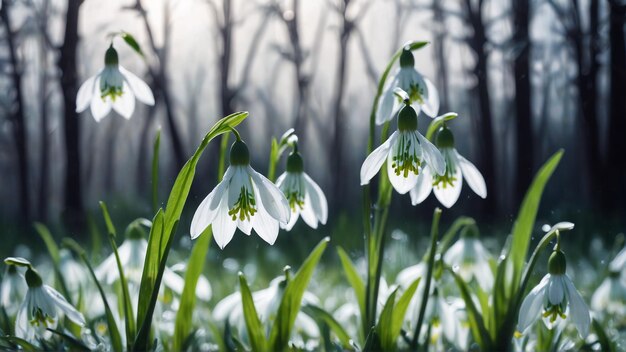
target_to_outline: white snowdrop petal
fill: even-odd
[[[237,201],[238,201],[241,195],[243,187],[248,192],[253,193],[253,189],[251,186],[246,168],[243,166],[236,165],[238,166],[230,166],[233,170],[233,174],[230,180],[228,187],[228,202],[227,204],[229,209],[232,209]]]
[[[306,191],[310,198],[311,205],[318,219],[322,224],[326,223],[328,216],[328,203],[326,198],[322,190],[317,183],[316,183],[310,178],[308,174],[303,173],[305,183]]]
[[[153,93],[149,86],[142,80],[131,72],[126,69],[120,65],[119,69],[121,73],[125,79],[133,93],[134,93],[138,100],[147,105],[151,106],[155,104],[155,101]]]
[[[200,299],[206,302],[210,301],[212,297],[212,289],[210,283],[205,277],[201,275],[198,279],[196,287],[196,296]]]
[[[96,96],[91,99],[90,110],[96,122],[100,121],[110,113],[112,105],[110,98],[103,98],[99,96]]]
[[[479,196],[483,199],[487,197],[487,190],[485,181],[482,175],[478,169],[470,162],[462,156],[455,150],[455,153],[458,160],[458,165],[462,171],[462,175],[465,180],[471,189]]]
[[[436,117],[439,111],[440,103],[439,95],[437,89],[431,81],[426,78],[423,78],[425,88],[425,92],[424,103],[422,106],[422,111],[427,115],[432,118]]]
[[[251,233],[252,227],[251,220],[243,220],[237,219],[237,228],[238,228],[245,234],[249,236]]]
[[[398,137],[398,132],[396,131],[382,144],[378,147],[366,158],[361,167],[360,172],[360,177],[361,185],[369,184],[370,180],[377,174],[389,154],[391,147]]]
[[[409,171],[406,178],[402,173],[399,175],[395,173],[395,171],[392,166],[393,159],[392,161],[393,155],[388,153],[387,166],[387,170],[389,179],[392,185],[396,191],[400,194],[405,194],[415,187],[417,180],[418,175]]]
[[[257,189],[257,194],[261,197],[257,202],[257,208],[264,207],[267,213],[272,217],[282,223],[288,223],[290,216],[290,209],[289,204],[283,193],[270,181],[264,176],[254,170],[248,165],[248,173],[251,177]],[[259,206],[259,200],[263,204]]]
[[[233,167],[228,167],[221,181],[211,193],[214,193],[212,199],[208,204],[210,210],[214,210],[218,208],[220,202],[225,193],[228,194],[228,189],[230,185],[233,176],[235,172]]]
[[[290,221],[286,224],[280,223],[280,228],[281,228],[287,231],[291,231],[291,230],[299,218],[300,217],[300,213],[299,208],[295,207],[297,208],[295,210],[291,212]]]
[[[441,183],[433,187],[433,191],[435,195],[439,202],[447,208],[451,208],[457,201],[460,195],[462,188],[462,175],[459,168],[457,168],[455,174],[456,181],[454,181],[452,186],[448,184],[444,187]]]
[[[81,326],[85,326],[86,322],[83,315],[70,304],[66,300],[62,295],[51,287],[46,285],[43,285],[44,290],[55,303],[58,308],[71,320],[75,323]]]
[[[76,101],[76,112],[78,113],[82,112],[90,105],[91,101],[95,94],[97,99],[97,90],[96,81],[99,75],[95,75],[86,80],[80,87],[77,94]]]
[[[435,173],[442,176],[445,172],[446,165],[443,157],[439,150],[429,141],[423,136],[419,133],[417,133],[417,137],[420,143],[420,145],[423,151],[424,157],[428,165],[430,165],[432,169]]]
[[[213,209],[210,208],[210,205],[214,198],[223,194],[223,190],[218,186],[210,193],[205,198],[200,204],[195,212],[191,222],[190,231],[191,236],[192,240],[200,236],[204,230],[208,227],[215,218],[217,214],[217,208]],[[217,192],[221,190],[222,192]]]
[[[252,221],[252,225],[256,233],[265,241],[272,246],[274,244],[278,235],[279,229],[279,225],[278,221],[274,218],[266,211],[264,207],[260,206],[259,205],[257,213],[253,216]]]
[[[305,196],[304,204],[303,208],[301,212],[302,219],[304,220],[307,225],[314,229],[316,229],[318,225],[318,219],[314,210],[314,209],[311,204],[312,202],[310,197],[308,193]]]
[[[534,287],[521,304],[518,325],[520,331],[525,332],[541,315],[543,307],[545,292],[549,279],[549,275],[546,275],[536,287]]]
[[[126,119],[130,119],[131,118],[135,108],[135,97],[132,92],[129,88],[125,81],[123,84],[122,95],[117,97],[113,102],[113,108],[115,111]]]
[[[422,203],[430,194],[432,190],[432,176],[428,170],[428,166],[421,169],[419,176],[418,175],[415,187],[410,190],[410,196],[412,205],[416,205]]]
[[[231,216],[228,213],[228,192],[224,192],[222,198],[218,207],[216,216],[212,224],[213,236],[220,249],[223,249],[232,239],[234,235],[236,228],[236,222],[232,220]]]
[[[591,323],[589,309],[578,291],[577,291],[569,277],[564,276],[563,280],[566,287],[569,304],[570,321],[575,325],[580,335],[583,339],[586,338],[589,333],[589,328]]]
[[[379,103],[376,115],[376,124],[381,125],[388,121],[392,120],[393,116],[394,101],[396,100],[395,96],[393,92],[393,88],[397,85],[397,79],[394,78],[390,85],[386,88],[383,94],[382,98]]]
[[[163,284],[178,295],[182,295],[185,283],[183,278],[172,270],[166,267],[163,276]]]
[[[563,302],[564,297],[565,293],[564,288],[564,284],[562,279],[562,275],[551,275],[547,288],[548,301],[553,305],[557,305]]]

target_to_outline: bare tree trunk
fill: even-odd
[[[58,66],[61,72],[61,87],[64,105],[64,123],[66,166],[65,189],[65,209],[64,218],[67,226],[76,230],[80,229],[84,223],[84,212],[82,200],[80,149],[80,136],[78,115],[76,111],[76,95],[78,88],[77,61],[76,57],[78,40],[79,40],[78,31],[79,10],[84,0],[68,0],[64,38],[60,51]]]
[[[532,110],[530,74],[530,51],[531,45],[529,35],[529,29],[531,5],[529,0],[513,0],[513,19],[514,31],[513,38],[515,45],[520,48],[519,52],[514,59],[513,66],[515,87],[516,155],[516,185],[515,204],[520,204],[532,179],[533,173],[533,128],[532,124],[533,120]]]
[[[348,49],[347,47],[353,27],[353,22],[347,18],[347,11],[351,0],[344,0],[341,10],[341,30],[339,39],[339,51],[337,71],[337,79],[335,87],[335,99],[333,107],[333,112],[334,130],[332,143],[329,152],[329,160],[331,160],[332,170],[332,177],[333,191],[331,197],[331,207],[336,210],[343,209],[343,206],[346,194],[346,185],[344,172],[346,171],[343,149],[343,142],[345,138],[345,116],[342,105],[346,82],[347,74],[346,66],[348,59]]]
[[[445,23],[445,15],[441,5],[440,0],[433,0],[432,5],[434,20],[436,27],[433,40],[433,49],[437,70],[437,79],[438,87],[440,87],[440,111],[448,111],[448,99],[449,95],[448,78],[445,51],[445,38],[446,34]]]
[[[496,193],[497,184],[495,178],[495,158],[493,137],[492,114],[490,100],[487,63],[488,57],[486,32],[483,18],[484,0],[478,0],[475,6],[471,0],[465,0],[465,9],[468,21],[473,33],[468,38],[468,43],[475,56],[476,62],[473,72],[477,80],[477,89],[480,112],[477,117],[478,124],[479,128],[480,152],[479,164],[484,176],[488,190],[493,195]],[[485,200],[486,213],[491,213],[496,210],[496,196],[491,196]]]
[[[610,81],[609,124],[606,171],[610,178],[606,183],[618,188],[616,192],[612,192],[614,201],[608,206],[616,206],[622,209],[626,207],[624,203],[626,196],[626,159],[623,154],[626,149],[626,100],[624,96],[626,89],[626,51],[624,29],[626,21],[626,6],[616,0],[609,0],[610,11],[609,26],[610,56]]]
[[[16,144],[19,181],[19,186],[20,210],[19,218],[25,222],[30,219],[29,194],[29,185],[28,154],[27,145],[27,131],[26,131],[24,103],[22,90],[21,73],[21,68],[17,56],[15,38],[15,33],[12,31],[9,12],[11,2],[6,2],[0,9],[0,17],[5,28],[5,33],[9,51],[9,59],[11,67],[10,77],[15,91],[15,105],[11,110],[11,120],[13,124],[14,139]]]
[[[45,221],[47,217],[49,190],[48,178],[49,170],[49,155],[48,150],[49,146],[48,102],[48,72],[47,68],[48,64],[48,55],[47,30],[48,8],[49,0],[43,1],[42,15],[40,19],[43,23],[41,24],[40,53],[39,62],[40,60],[40,89],[39,87],[40,113],[40,168],[39,191],[37,203],[39,220]]]

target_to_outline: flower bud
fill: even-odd
[[[288,156],[287,160],[287,164],[286,168],[287,172],[295,173],[299,173],[303,172],[304,166],[303,160],[300,154],[300,153],[294,151]]]
[[[453,148],[454,146],[454,137],[450,129],[445,126],[442,126],[437,134],[436,143],[439,148]]]
[[[403,131],[412,131],[417,130],[418,123],[416,111],[409,105],[404,105],[406,106],[402,107],[398,115],[398,130]]]
[[[237,140],[232,144],[230,152],[230,165],[249,165],[250,160],[250,156],[248,148],[246,144],[242,140]]]
[[[400,56],[400,66],[403,67],[414,67],[414,62],[415,64],[414,58],[412,53],[409,49],[405,48],[404,48]]]
[[[28,268],[25,274],[25,277],[28,287],[31,288],[41,287],[43,283],[41,278],[40,276],[35,269],[29,268]]]
[[[119,62],[117,51],[111,46],[107,49],[107,50],[105,54],[105,65],[108,66],[117,66]]]
[[[548,261],[548,272],[552,275],[564,275],[566,271],[566,258],[564,253],[560,250],[555,250],[551,255]]]

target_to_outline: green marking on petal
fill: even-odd
[[[399,176],[401,175],[406,179],[410,173],[417,175],[419,174],[419,168],[421,164],[421,160],[416,151],[418,149],[411,145],[412,140],[405,134],[400,134],[398,142],[398,146],[392,158],[392,162],[391,166],[394,170],[395,174]]]
[[[252,216],[257,212],[255,199],[253,193],[248,191],[246,187],[242,186],[240,192],[238,199],[228,213],[232,218],[233,222],[237,220],[237,218],[242,221],[246,220],[250,221],[251,216]]]

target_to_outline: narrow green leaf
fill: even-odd
[[[421,280],[421,277],[415,280],[403,293],[396,304],[393,310],[393,314],[392,318],[390,331],[390,335],[389,339],[395,343],[400,334],[407,310],[412,299]]]
[[[83,248],[73,240],[69,238],[65,238],[62,243],[68,248],[74,251],[81,259],[88,269],[89,272],[97,287],[104,305],[108,329],[113,351],[122,351],[123,349],[122,339],[113,314],[103,289],[99,282]]]
[[[607,352],[613,352],[617,351],[617,347],[614,341],[612,341],[602,325],[598,320],[592,318],[592,325],[595,332],[598,337],[598,341],[600,345],[600,350]]]
[[[78,349],[76,350],[85,351],[89,351],[89,348],[81,341],[70,335],[60,331],[58,331],[54,329],[47,328],[47,330],[59,336],[67,343],[71,346],[71,350]]]
[[[359,275],[356,268],[346,252],[341,247],[337,247],[337,251],[347,279],[353,289],[356,296],[360,311],[362,317],[365,312],[365,287],[364,283],[362,279]]]
[[[143,57],[144,57],[144,55],[140,47],[140,46],[134,37],[129,33],[125,32],[121,32],[120,35],[126,44],[138,54]]]
[[[530,239],[544,188],[557,166],[563,154],[563,150],[560,150],[551,157],[542,167],[536,175],[531,185],[524,198],[512,230],[513,241],[509,257],[513,265],[513,286],[511,291],[516,292],[519,286],[519,281],[530,243]]]
[[[302,307],[302,311],[313,318],[320,323],[326,324],[330,329],[337,337],[341,343],[344,350],[349,350],[353,349],[351,343],[351,339],[349,335],[341,325],[339,322],[337,322],[333,316],[325,310],[317,306],[309,304],[307,304]]]
[[[491,337],[485,326],[484,321],[480,313],[476,307],[469,289],[467,285],[459,275],[450,268],[448,268],[454,279],[459,289],[461,296],[465,303],[469,322],[470,324],[470,329],[474,338],[484,352],[491,350],[490,346],[492,345]]]
[[[244,317],[249,340],[253,351],[261,351],[259,352],[267,351],[267,341],[265,335],[265,331],[257,313],[253,298],[244,275],[240,271],[239,276]]]
[[[0,340],[4,340],[13,345],[16,345],[22,348],[23,350],[28,351],[39,351],[40,349],[29,342],[25,340],[15,336],[0,336]]]
[[[156,286],[156,278],[158,273],[159,261],[159,246],[163,232],[163,210],[159,208],[159,210],[154,218],[149,237],[140,286],[140,290],[137,313],[137,322],[136,326],[142,326],[149,304],[149,297]]]
[[[112,222],[108,209],[106,205],[103,201],[100,201],[99,204],[101,208],[106,227],[109,235],[111,235],[114,237],[118,236],[117,235],[115,227]]]
[[[197,240],[190,255],[185,274],[185,281],[183,291],[180,300],[179,308],[176,315],[173,346],[173,350],[177,351],[182,350],[183,344],[185,340],[191,331],[193,314],[196,301],[196,288],[198,280],[204,267],[206,257],[212,238],[212,228],[210,225]]]
[[[435,137],[435,134],[438,130],[444,123],[445,122],[452,120],[458,117],[458,113],[450,112],[443,115],[437,117],[431,121],[429,125],[427,130],[426,137],[428,140],[433,141]]]
[[[156,133],[156,134],[153,146],[152,172],[152,209],[153,213],[156,213],[159,207],[158,204],[158,184],[159,162],[160,139],[161,133],[161,129],[159,128]]]
[[[315,269],[330,239],[326,237],[316,246],[304,262],[298,271],[289,282],[286,287],[277,312],[275,321],[270,334],[270,349],[274,351],[284,351],[287,347],[291,332],[301,305],[302,298]]]
[[[70,303],[74,303],[67,287],[64,277],[61,272],[60,267],[60,256],[58,247],[51,234],[48,228],[44,225],[40,223],[35,223],[34,226],[36,230],[40,236],[43,240],[46,246],[52,261],[53,270],[55,274],[55,282],[57,283],[58,287],[61,292],[66,298]]]
[[[395,339],[393,339],[392,327],[393,323],[394,314],[393,313],[395,303],[395,299],[398,289],[396,288],[388,298],[380,314],[379,320],[377,326],[377,333],[380,338],[380,342],[381,346],[384,351],[392,351],[396,349]]]

